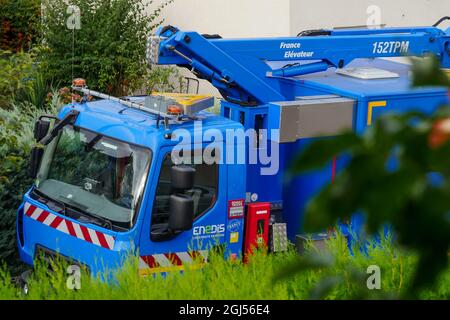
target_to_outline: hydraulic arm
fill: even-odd
[[[211,82],[227,100],[243,105],[258,105],[270,102],[290,100],[289,92],[284,92],[283,79],[327,70],[329,68],[343,68],[357,58],[377,58],[436,55],[440,60],[443,67],[450,68],[450,30],[444,31],[436,27],[325,30],[303,33],[298,37],[256,39],[223,39],[218,36],[207,36],[194,32],[185,32],[171,26],[158,29],[157,34],[149,39],[148,50],[148,58],[151,63],[164,65],[173,64],[189,68],[198,76]],[[286,62],[282,68],[273,69],[269,62]]]

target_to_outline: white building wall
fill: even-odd
[[[169,24],[184,30],[197,31],[201,33],[216,34],[220,34],[224,37],[255,37],[284,36],[289,33],[290,27],[290,21],[289,12],[290,0],[176,0],[171,4],[165,8],[162,15],[165,19],[165,24]],[[154,0],[154,4],[162,3],[165,0]]]
[[[291,9],[290,20],[290,25],[291,35],[295,35],[300,31],[305,29],[326,28],[351,26],[366,25],[369,15],[367,12],[368,7],[372,5],[378,6],[381,10],[381,23],[388,27],[405,26],[429,26],[433,24],[442,17],[450,14],[450,0],[342,0],[338,1],[326,0],[316,0],[312,1],[304,0],[291,0],[290,9]]]

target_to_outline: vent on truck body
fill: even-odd
[[[269,110],[269,129],[279,129],[279,143],[287,143],[294,142],[300,139],[335,136],[346,130],[353,130],[353,124],[355,104],[355,100],[341,97],[327,95],[329,96],[322,96],[299,97],[294,101],[279,102],[271,103]]]

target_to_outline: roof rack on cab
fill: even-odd
[[[73,80],[72,85],[72,89],[86,95],[119,103],[129,108],[135,109],[144,112],[149,113],[158,117],[158,119],[163,118],[166,125],[167,125],[170,119],[177,122],[196,119],[195,115],[201,111],[209,108],[214,105],[214,97],[205,95],[182,94],[174,93],[163,93],[155,92],[148,96],[146,96],[143,103],[134,102],[124,98],[119,98],[100,92],[89,89],[85,79],[78,78]]]

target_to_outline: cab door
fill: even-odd
[[[196,169],[193,189],[184,192],[194,199],[194,223],[192,229],[176,235],[161,236],[163,230],[167,227],[169,216],[169,196],[174,192],[171,187],[170,169],[174,164],[172,157],[172,147],[166,147],[161,149],[156,160],[156,167],[149,186],[149,198],[140,239],[140,273],[144,275],[184,269],[185,265],[197,261],[207,261],[208,251],[225,243],[227,213],[227,166],[223,164],[213,163],[199,159],[198,155],[203,154],[204,146],[200,145],[192,152],[198,160],[192,159],[190,164]]]

